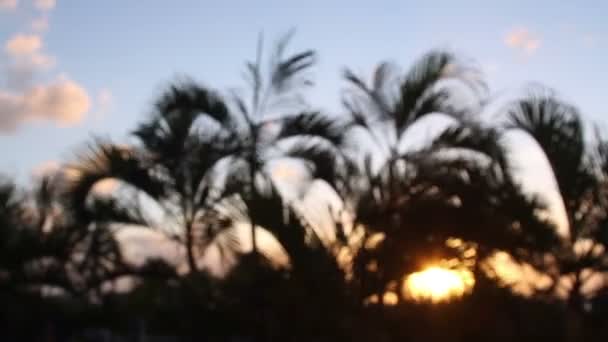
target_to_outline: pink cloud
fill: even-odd
[[[504,41],[506,45],[514,49],[522,51],[528,54],[532,54],[538,50],[541,45],[541,40],[535,35],[531,33],[528,29],[524,28],[518,28],[509,32],[505,37]]]
[[[90,108],[90,99],[85,89],[73,81],[63,78],[61,78],[56,81],[47,85],[37,85],[30,88],[22,93],[15,93],[4,91],[0,91],[0,131],[11,131],[17,128],[25,122],[38,121],[51,121],[60,126],[71,126],[81,121]]]
[[[44,11],[48,11],[53,9],[56,5],[56,0],[35,0],[34,2],[34,6],[39,10]]]
[[[5,52],[9,58],[6,67],[6,84],[10,89],[17,90],[22,90],[30,86],[40,71],[48,70],[55,65],[55,59],[42,52],[43,42],[41,36],[34,34],[17,34],[7,41],[5,45]]]
[[[10,55],[15,57],[31,55],[37,52],[41,49],[43,44],[40,36],[33,34],[17,34],[12,38],[7,41],[5,45],[5,51]]]
[[[17,0],[0,0],[0,10],[13,10],[17,8],[18,2]]]

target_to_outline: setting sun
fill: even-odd
[[[465,294],[471,288],[474,283],[474,279],[470,271],[466,270],[454,270],[433,266],[419,272],[412,273],[407,277],[404,290],[407,296],[417,301],[430,301],[434,303],[449,300],[450,298],[459,297]]]

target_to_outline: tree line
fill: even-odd
[[[245,63],[246,92],[228,94],[188,79],[175,81],[155,100],[153,110],[132,130],[133,142],[126,144],[96,137],[57,172],[42,178],[33,186],[24,190],[5,177],[0,186],[0,332],[17,339],[42,339],[49,334],[68,340],[86,340],[83,330],[102,327],[127,335],[136,321],[145,322],[150,333],[178,336],[185,340],[230,341],[237,337],[257,341],[535,340],[546,337],[558,341],[606,339],[606,278],[608,233],[608,140],[600,128],[588,134],[588,125],[576,107],[564,101],[548,88],[532,87],[522,96],[496,107],[478,68],[448,51],[432,51],[422,56],[404,73],[391,63],[379,63],[367,78],[347,69],[343,73],[346,86],[342,113],[325,113],[306,102],[305,90],[313,85],[310,73],[318,55],[312,50],[288,53],[289,34],[278,41],[266,56],[261,40],[255,60]],[[531,194],[522,187],[512,155],[519,152],[506,142],[512,134],[527,135],[547,159],[567,219],[562,228],[549,212],[547,196]],[[405,289],[408,275],[432,263],[470,272],[474,280],[464,295],[439,304],[411,299]],[[183,251],[183,261],[148,258],[142,265],[128,261],[116,235],[121,229],[152,229]],[[499,253],[507,254],[513,263],[533,268],[539,279],[527,293],[518,293],[496,270],[492,258]],[[411,143],[415,128],[434,118],[443,118],[437,133]],[[327,186],[312,199],[318,206],[307,207],[302,199],[319,183]],[[261,234],[270,235],[279,251],[271,253]],[[115,184],[111,192],[98,191],[99,183],[110,180]],[[129,279],[129,289],[120,292],[115,285],[122,279]],[[297,175],[290,178],[276,172],[277,164]],[[210,271],[207,260],[222,266],[222,275]],[[491,108],[498,114],[491,122],[484,117]]]

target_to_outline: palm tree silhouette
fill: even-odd
[[[546,291],[551,292],[564,285],[564,278],[569,279],[568,298],[568,306],[578,312],[583,310],[584,299],[593,296],[595,292],[585,292],[584,288],[588,285],[594,275],[605,272],[608,264],[608,256],[606,252],[608,221],[608,215],[606,201],[606,178],[608,174],[608,152],[606,140],[598,131],[594,140],[587,143],[581,116],[577,108],[557,98],[554,93],[547,89],[533,90],[528,97],[514,102],[507,108],[509,120],[507,129],[523,131],[533,138],[544,154],[549,164],[559,192],[559,197],[567,218],[565,234],[553,245],[551,261],[546,258],[538,260],[537,267],[552,278],[554,284]]]
[[[442,115],[459,122],[473,119],[478,106],[484,101],[483,94],[485,90],[485,85],[474,67],[457,58],[451,53],[443,51],[431,51],[423,56],[402,76],[398,75],[396,67],[388,62],[380,63],[376,68],[369,86],[364,80],[347,68],[344,73],[345,78],[352,88],[345,97],[343,102],[352,119],[352,128],[365,132],[375,147],[381,163],[387,171],[391,172],[391,167],[403,152],[402,142],[412,126],[418,122],[435,115]]]
[[[127,147],[100,140],[94,141],[76,163],[69,166],[67,172],[69,176],[66,194],[73,209],[84,219],[92,219],[112,225],[136,225],[156,228],[172,240],[183,246],[186,254],[188,268],[190,273],[198,272],[198,260],[210,246],[216,246],[223,250],[236,248],[236,238],[233,231],[224,225],[214,209],[224,195],[217,185],[216,163],[223,157],[221,138],[200,133],[195,121],[201,114],[182,107],[175,107],[175,102],[183,101],[182,94],[176,93],[175,88],[170,88],[158,101],[149,121],[142,123],[135,133],[141,143],[137,146]],[[106,179],[118,180],[126,189],[121,198],[100,196],[94,192],[95,185]],[[210,106],[214,106],[213,93],[199,94],[198,101],[206,101]],[[156,219],[160,211],[162,218]]]
[[[400,294],[402,275],[419,269],[430,260],[460,259],[464,250],[472,248],[476,253],[473,261],[460,260],[459,265],[472,263],[475,273],[482,272],[481,264],[496,251],[507,251],[518,260],[530,258],[538,252],[545,251],[556,241],[554,225],[535,214],[545,205],[536,198],[526,195],[511,175],[511,166],[507,158],[508,152],[502,141],[502,131],[478,123],[477,116],[486,101],[483,97],[484,86],[475,70],[465,65],[459,65],[452,55],[442,52],[432,52],[421,59],[400,83],[391,90],[392,66],[383,63],[376,69],[372,86],[368,86],[351,72],[347,71],[346,77],[365,96],[347,100],[346,104],[357,127],[368,133],[378,150],[385,152],[378,167],[369,155],[364,157],[357,183],[345,197],[353,202],[356,224],[361,224],[364,232],[353,260],[353,269],[363,297],[375,294],[381,299],[388,286]],[[454,120],[427,145],[415,150],[403,151],[401,139],[415,123],[434,114],[443,114]],[[446,245],[448,238],[457,238],[465,242],[456,249]],[[458,97],[464,93],[472,96],[472,100],[466,101]]]
[[[30,193],[21,195],[17,194],[15,187],[6,182],[0,190],[2,239],[3,247],[0,262],[5,265],[0,267],[8,276],[7,284],[16,289],[34,287],[39,293],[47,288],[58,289],[65,294],[80,297],[99,296],[102,284],[115,276],[124,274],[125,270],[119,246],[111,231],[104,226],[104,222],[87,222],[77,219],[63,205],[59,190],[61,182],[51,176],[41,179],[39,186]]]
[[[228,186],[243,187],[247,203],[257,202],[257,177],[261,177],[260,181],[271,179],[265,169],[269,161],[284,157],[295,158],[306,161],[313,167],[313,176],[333,183],[336,179],[336,160],[340,153],[338,147],[342,142],[345,125],[318,112],[308,110],[301,93],[302,88],[313,84],[306,73],[315,62],[316,56],[315,51],[309,50],[285,56],[287,46],[293,34],[293,30],[278,40],[268,59],[266,69],[263,57],[263,37],[259,39],[255,61],[246,63],[246,79],[251,87],[249,100],[235,93],[233,97],[235,110],[227,113],[226,120],[220,122],[230,140],[235,142],[234,151],[230,156],[230,165],[227,178],[237,183]],[[256,235],[256,222],[255,215],[249,215],[252,251],[255,255],[258,251]],[[278,127],[277,132],[271,131]],[[281,111],[280,116],[275,113]]]
[[[328,154],[337,153],[335,146],[340,143],[343,131],[341,126],[318,112],[304,111],[285,117],[265,118],[266,111],[300,103],[299,88],[311,82],[300,74],[307,70],[314,62],[314,52],[307,51],[287,57],[283,56],[291,34],[278,41],[269,63],[268,77],[263,79],[260,42],[257,62],[247,64],[253,93],[249,105],[240,97],[235,95],[232,102],[227,101],[216,92],[190,81],[173,84],[158,100],[150,119],[139,126],[134,133],[142,145],[127,148],[98,140],[70,171],[73,175],[71,189],[74,206],[84,211],[87,197],[97,182],[107,178],[119,179],[154,200],[162,211],[182,230],[176,235],[169,235],[185,246],[190,271],[197,271],[195,249],[205,250],[208,245],[221,235],[230,248],[235,249],[236,239],[233,234],[220,234],[220,232],[234,232],[224,222],[217,208],[222,200],[237,193],[256,202],[255,177],[268,171],[263,168],[269,160],[282,156],[305,159],[326,167],[315,169],[314,176],[332,179],[327,166]],[[256,221],[250,217],[253,253],[258,253],[255,233]],[[289,141],[293,138],[309,139],[302,145],[292,143],[280,149],[279,141]],[[145,225],[151,223],[131,215],[131,219]],[[139,210],[130,207],[129,214],[139,214]]]

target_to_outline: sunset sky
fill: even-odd
[[[333,112],[340,112],[341,72],[346,65],[360,72],[369,72],[379,60],[390,59],[405,68],[424,52],[437,47],[451,49],[462,56],[475,59],[485,72],[493,92],[513,91],[530,81],[539,81],[556,89],[563,98],[578,105],[588,118],[607,126],[605,103],[608,53],[608,2],[506,1],[499,5],[486,1],[311,1],[299,2],[271,1],[160,1],[0,0],[0,172],[27,182],[31,175],[72,157],[75,150],[93,134],[123,139],[146,112],[152,100],[166,82],[181,74],[187,74],[209,85],[222,90],[243,84],[240,77],[244,60],[254,55],[257,35],[263,31],[267,37],[274,38],[292,28],[297,28],[293,48],[315,48],[321,58],[315,72],[317,85],[309,98],[310,102]]]

